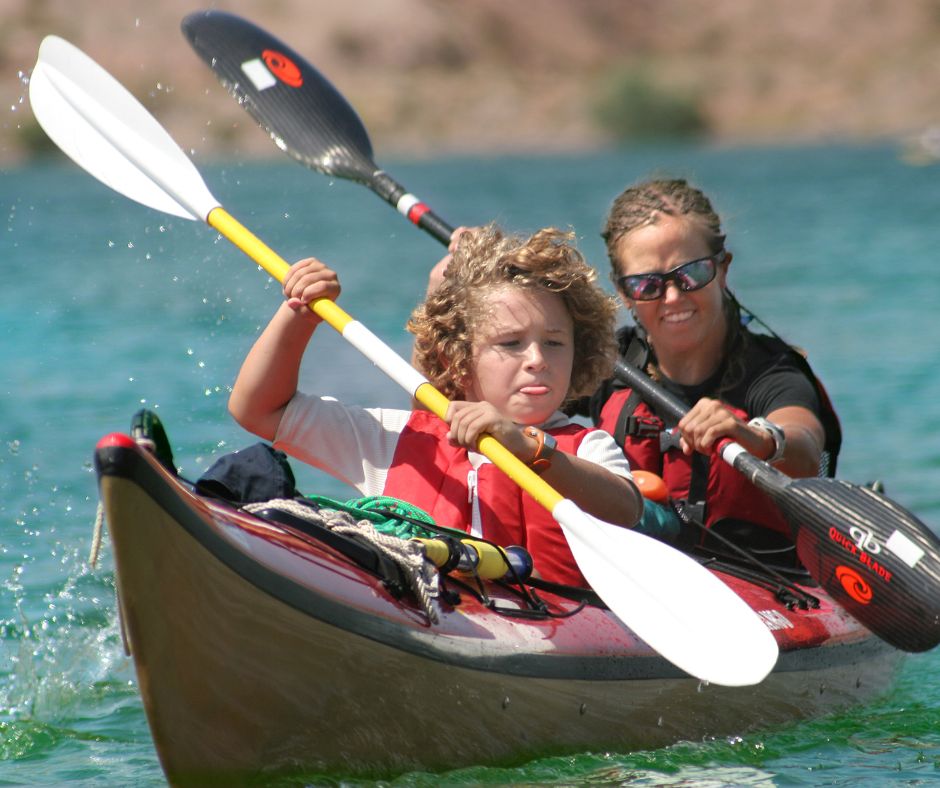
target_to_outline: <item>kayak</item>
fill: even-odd
[[[509,765],[548,755],[598,750],[629,751],[662,747],[683,740],[736,735],[844,708],[887,690],[904,653],[876,637],[836,604],[806,573],[768,574],[722,559],[706,564],[760,616],[776,639],[781,654],[771,675],[753,687],[716,686],[691,677],[653,651],[590,593],[530,580],[525,584],[452,573],[439,577],[441,593],[429,602],[408,591],[385,561],[357,542],[275,506],[252,512],[200,494],[153,453],[153,442],[114,432],[99,440],[94,456],[102,505],[114,555],[119,614],[156,750],[169,782],[238,781],[304,773],[376,777],[418,770],[446,770],[468,765]]]

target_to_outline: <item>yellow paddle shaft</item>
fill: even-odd
[[[206,218],[206,222],[241,250],[273,277],[282,284],[291,266],[286,261],[220,206],[213,209]],[[564,499],[561,495],[493,437],[484,434],[478,441],[478,450],[550,512]],[[332,300],[321,298],[310,303],[309,308],[342,335],[354,319]],[[449,399],[426,380],[411,393],[414,399],[441,418],[445,419],[449,403]],[[385,352],[395,354],[389,347]]]
[[[283,283],[290,268],[289,264],[279,255],[245,227],[222,207],[217,207],[208,214],[206,222],[235,245],[278,281]],[[320,298],[310,304],[310,309],[341,334],[353,318],[331,300]]]

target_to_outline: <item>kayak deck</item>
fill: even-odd
[[[543,591],[538,594],[552,612],[569,617],[509,616],[492,608],[524,607],[515,591],[487,582],[485,600],[456,585],[460,603],[441,602],[439,621],[433,625],[415,599],[394,597],[377,577],[323,543],[295,530],[198,496],[129,438],[109,435],[96,451],[100,490],[114,549],[120,609],[154,741],[167,776],[174,782],[208,779],[241,779],[248,775],[323,772],[374,776],[471,764],[516,762],[547,754],[595,749],[653,749],[684,739],[736,734],[837,709],[885,691],[903,654],[870,634],[817,588],[806,589],[821,601],[817,609],[788,609],[771,590],[727,574],[720,575],[766,621],[782,650],[775,670],[757,686],[733,688],[710,685],[693,679],[655,653],[607,610]]]

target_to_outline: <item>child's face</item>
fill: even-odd
[[[538,424],[544,422],[561,406],[569,389],[574,355],[573,322],[560,295],[539,290],[528,290],[507,286],[488,292],[489,309],[477,319],[473,332],[473,373],[465,396],[468,401],[486,401],[496,407],[503,416],[521,425]]]

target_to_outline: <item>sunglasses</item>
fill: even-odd
[[[715,278],[718,263],[724,260],[725,254],[723,251],[714,256],[697,259],[680,265],[665,273],[651,273],[619,276],[616,280],[617,286],[628,299],[639,301],[649,301],[661,298],[665,293],[667,285],[671,280],[681,292],[692,292],[705,287]]]

